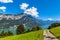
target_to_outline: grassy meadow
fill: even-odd
[[[44,40],[43,35],[43,30],[38,30],[40,31],[36,31],[27,33],[14,36],[9,36],[4,38],[0,38],[0,40]]]
[[[58,27],[57,27],[50,29],[51,33],[52,33],[60,40],[60,26]]]

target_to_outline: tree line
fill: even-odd
[[[17,36],[18,34],[22,34],[27,33],[33,31],[41,30],[42,29],[38,26],[32,27],[31,31],[29,28],[26,32],[26,30],[23,24],[21,24],[17,27],[16,32]],[[10,31],[8,29],[8,32],[4,32],[4,30],[2,30],[2,32],[0,34],[0,38],[3,37],[15,35]],[[55,22],[51,24],[48,29],[55,28],[55,27],[59,27],[60,25],[60,23],[56,22]]]
[[[19,34],[27,33],[32,31],[36,31],[42,29],[38,26],[34,27],[32,27],[31,31],[30,29],[26,30],[23,24],[21,24],[17,27],[16,32],[17,36]],[[11,36],[14,35],[9,29],[7,32],[6,31],[5,33],[3,29],[2,32],[0,34],[0,39],[2,36],[2,38],[7,36]]]
[[[26,31],[23,24],[22,24],[17,27],[16,32],[17,34],[21,34],[33,31],[36,31],[42,29],[38,26],[34,27],[33,26],[31,30],[29,29]]]
[[[55,27],[59,27],[60,26],[60,22],[55,22],[51,24],[48,29],[55,28]]]

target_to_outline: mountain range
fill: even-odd
[[[20,14],[0,14],[0,28],[13,28],[11,27],[15,28],[21,24],[24,24],[24,26],[29,27],[34,27],[39,26],[48,25],[56,21],[48,21],[50,20],[44,21],[40,19],[36,19],[38,18],[33,17],[30,15],[23,13]],[[43,28],[43,27],[42,26],[42,28]]]
[[[45,24],[41,21],[43,20],[38,20],[37,18],[33,17],[30,15],[23,13],[21,14],[0,14],[0,28],[7,28],[16,27],[20,25],[20,24],[24,24],[25,26],[30,27],[41,26]]]

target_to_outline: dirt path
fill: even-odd
[[[58,40],[53,34],[48,31],[50,30],[44,30],[44,35],[43,33],[44,37],[44,40]]]

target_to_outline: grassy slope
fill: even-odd
[[[23,34],[19,35],[6,37],[4,38],[0,38],[0,40],[44,40],[43,37],[43,31],[41,30],[37,31],[36,31]]]
[[[51,32],[60,40],[60,27],[58,27],[50,29]]]

